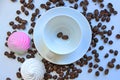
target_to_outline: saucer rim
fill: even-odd
[[[89,47],[91,42],[92,34],[90,26],[86,18],[80,13],[78,13],[80,14],[76,16],[79,17],[83,20],[83,21],[87,27],[86,26],[87,30],[86,31],[87,33],[86,33],[89,38],[89,39],[85,37],[85,34],[84,35],[82,39],[85,38],[85,40],[80,40],[83,41],[87,40],[87,45],[85,45],[83,46],[87,47],[82,49],[80,44],[76,51],[73,52],[69,54],[63,55],[59,55],[59,56],[55,54],[53,59],[52,57],[50,58],[48,58],[47,54],[52,54],[54,53],[50,51],[46,46],[42,38],[42,26],[45,24],[40,25],[40,23],[45,22],[43,21],[47,19],[48,21],[51,17],[48,17],[51,15],[52,16],[53,14],[56,15],[61,14],[62,15],[63,13],[68,15],[69,13],[69,16],[73,17],[75,16],[71,16],[71,13],[78,14],[77,10],[71,9],[72,8],[62,7],[57,7],[59,8],[54,8],[50,10],[49,10],[44,14],[42,15],[44,16],[40,16],[42,17],[38,20],[37,20],[35,29],[34,30],[33,37],[35,44],[36,47],[40,55],[47,60],[55,64],[63,65],[72,63],[78,60],[82,57],[83,57],[83,56],[87,51]],[[50,14],[49,15],[49,16],[47,15],[45,14],[52,12],[50,11],[54,11],[55,9],[55,12]],[[66,12],[66,10],[70,11],[71,12]],[[59,59],[57,58],[62,59],[58,61],[57,59]],[[60,13],[59,12],[59,11],[63,11]],[[47,18],[42,18],[45,17],[46,17],[47,16]],[[40,38],[38,41],[38,37]],[[79,18],[77,19],[76,17],[77,21]],[[81,34],[82,32],[82,31],[81,29]],[[87,34],[88,32],[90,34]],[[81,49],[82,51],[82,52],[80,51]],[[82,21],[81,23],[83,24]],[[40,31],[38,31],[39,29]],[[39,32],[39,34],[37,33]],[[83,45],[83,43],[81,44]],[[79,57],[78,55],[79,53]],[[38,22],[39,20],[39,23]],[[38,26],[39,25],[39,28]],[[84,32],[85,30],[83,32]]]

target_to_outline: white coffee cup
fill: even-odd
[[[43,40],[48,49],[54,53],[60,55],[64,55],[69,54],[76,50],[80,44],[81,36],[81,32],[80,25],[79,25],[77,20],[73,17],[67,15],[63,15],[59,14],[61,15],[57,15],[53,17],[51,17],[48,21],[47,23],[46,21],[45,28],[44,26],[42,37],[43,35]],[[68,35],[68,39],[65,40],[61,38],[58,38],[57,35],[60,31],[61,33],[62,31],[63,35]]]

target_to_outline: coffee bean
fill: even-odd
[[[13,26],[14,24],[14,22],[12,21],[8,23],[10,24],[8,25]]]
[[[26,55],[27,60],[28,59],[32,57],[30,55]]]
[[[58,34],[57,32],[57,37],[60,38],[64,35],[62,34],[64,33],[60,32]]]
[[[68,0],[69,2],[70,3],[74,3],[74,0]]]
[[[78,9],[78,4],[76,2],[74,5],[74,9]]]
[[[17,72],[16,74],[17,78],[21,78],[22,77],[20,72]]]
[[[33,34],[33,29],[31,27],[28,32],[29,34]]]
[[[107,6],[108,8],[112,8],[113,7],[112,3],[108,3]]]
[[[38,15],[40,11],[37,7],[35,10],[36,15],[37,13]]]
[[[100,3],[104,1],[105,0],[98,0],[99,3],[100,1]]]
[[[102,2],[100,5],[100,8],[104,8],[104,4]]]
[[[119,13],[116,11],[114,11],[113,14],[116,15]]]
[[[96,2],[98,0],[93,0],[91,1]]]
[[[100,74],[99,71],[96,71],[95,74],[97,76],[101,75]]]
[[[108,75],[109,71],[109,69],[105,69],[104,74],[107,75]]]
[[[120,64],[117,64],[116,67],[116,69],[120,69]]]
[[[34,28],[36,23],[34,22],[32,22],[31,24],[31,28],[32,26]]]
[[[100,61],[100,59],[96,58],[95,57],[95,62],[99,63]]]
[[[118,39],[120,39],[120,34],[117,34],[116,37]]]
[[[104,43],[107,43],[108,42],[108,38],[105,38],[104,41]]]
[[[112,35],[112,31],[110,30],[109,29],[107,35],[110,36]]]
[[[110,22],[110,17],[107,17],[106,20],[106,22]]]
[[[34,1],[32,0],[28,0],[28,3],[32,3]]]
[[[109,54],[107,52],[104,57],[104,58],[108,58],[109,56]]]
[[[11,78],[7,77],[6,80],[13,80]],[[12,0],[12,1],[13,1],[14,0]]]
[[[24,12],[25,10],[24,6],[21,6],[21,11]]]
[[[112,39],[111,41],[110,39],[109,44],[112,45],[113,43]]]
[[[88,68],[88,73],[91,73],[92,71],[91,67],[89,70]]]
[[[103,71],[105,69],[101,66],[97,69],[99,69],[99,71]]]
[[[40,4],[41,9],[42,8],[45,8],[46,7],[45,4]]]
[[[8,47],[7,41],[6,43],[5,41],[5,46]]]
[[[112,48],[111,50],[110,48],[109,53],[113,53],[114,52]]]
[[[25,12],[24,12],[27,17],[29,14],[29,13],[26,9]]]
[[[20,0],[20,2],[22,5],[25,1],[26,0]]]
[[[102,23],[100,21],[97,26],[97,27],[101,27],[102,25]]]
[[[99,15],[99,13],[98,9],[95,9],[94,11],[94,15],[97,16]]]
[[[112,25],[111,30],[114,30],[114,26],[113,27]]]
[[[11,32],[9,30],[7,33],[7,36],[10,36],[11,34]]]
[[[21,13],[20,10],[17,10],[16,13],[17,14],[19,15]]]
[[[99,50],[103,50],[104,48],[104,46],[100,46],[99,49]]]
[[[117,62],[116,61],[116,59],[114,58],[110,61],[113,63]]]
[[[118,54],[118,50],[115,50],[114,52],[114,56],[117,56]]]
[[[81,7],[83,8],[83,11],[87,11],[87,7],[85,6]]]
[[[12,2],[16,2],[18,0],[11,0]]]
[[[100,28],[103,30],[106,29],[106,25],[104,25]]]
[[[107,66],[110,68],[113,68],[114,66],[115,65],[111,62],[108,62]]]
[[[93,68],[96,68],[94,69],[98,68],[98,64],[94,64]]]
[[[57,75],[55,75],[54,74],[53,79],[57,79]]]
[[[62,39],[65,40],[69,39],[68,35],[64,35],[63,34]]]
[[[89,64],[89,67],[93,67],[93,63],[91,61]]]

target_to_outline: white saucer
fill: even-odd
[[[49,10],[41,16],[39,20],[37,20],[36,25],[34,31],[33,37],[35,45],[38,51],[42,57],[51,62],[55,64],[63,65],[72,63],[80,59],[87,51],[89,47],[91,42],[92,34],[90,26],[88,22],[84,16],[78,11],[74,9],[65,7],[57,7],[59,8],[54,8]],[[48,49],[44,43],[42,36],[42,32],[43,28],[48,20],[49,20],[53,17],[59,15],[67,15],[76,19],[81,23],[79,25],[83,26],[79,28],[81,28],[81,38],[82,36],[81,41],[79,47],[73,52],[67,55],[68,54],[64,55],[59,55],[59,56]]]

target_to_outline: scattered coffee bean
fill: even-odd
[[[116,59],[114,58],[112,58],[111,62],[114,63],[116,62]]]
[[[64,33],[60,32],[58,34],[57,32],[57,37],[60,38],[64,35],[62,34]]]
[[[114,52],[114,56],[117,56],[118,54],[118,50],[115,50]]]
[[[108,58],[109,56],[109,54],[107,52],[104,57],[104,58]]]
[[[33,29],[31,27],[28,32],[29,34],[33,34]]]
[[[97,69],[99,69],[99,71],[103,71],[105,69],[101,66]]]
[[[115,65],[111,62],[108,62],[107,66],[110,68],[113,68],[114,66]]]
[[[6,80],[13,80],[11,78],[7,77]]]
[[[120,39],[120,34],[117,34],[116,37],[118,39]]]
[[[117,64],[116,67],[116,69],[120,69],[120,64]]]
[[[12,21],[8,23],[10,24],[8,25],[13,26],[14,24],[14,22]]]
[[[98,68],[98,64],[94,64],[93,68],[96,68],[94,69]]]
[[[100,8],[104,8],[104,4],[102,2],[100,5]]]
[[[95,74],[97,76],[101,75],[100,74],[99,71],[96,71]]]
[[[64,35],[63,34],[62,39],[65,40],[69,39],[68,35]]]
[[[104,48],[104,46],[100,46],[99,49],[99,50],[103,50]]]
[[[109,53],[113,53],[114,52],[112,48],[111,50],[110,48]]]
[[[24,12],[27,17],[29,14],[29,13],[26,9],[25,12]]]
[[[104,74],[107,75],[108,75],[109,71],[109,69],[105,69]]]
[[[112,39],[111,41],[110,39],[109,44],[112,45],[113,43]]]
[[[21,78],[22,77],[20,72],[17,72],[16,74],[17,78]]]
[[[89,70],[88,68],[88,73],[91,73],[92,71],[91,67]]]

